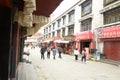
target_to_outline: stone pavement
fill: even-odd
[[[74,56],[73,56],[62,54],[62,59],[59,59],[57,54],[56,59],[57,60],[54,60],[52,55],[50,59],[45,58],[47,59],[43,60],[41,60],[40,57],[40,53],[38,52],[32,52],[31,54],[32,64],[33,64],[39,80],[120,80],[120,67],[112,65],[99,62],[87,61],[87,63],[84,63],[80,61],[80,57],[78,61],[76,61],[74,60]],[[46,54],[45,55],[46,57]]]
[[[17,76],[15,80],[39,80],[36,73],[34,68],[33,65],[25,62],[20,62],[18,66],[17,73],[16,72]]]

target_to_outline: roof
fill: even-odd
[[[56,6],[60,6],[58,5],[63,1],[61,0],[36,0],[36,11],[33,12],[33,14],[38,15],[42,15],[48,17],[49,17],[52,12],[58,7]]]

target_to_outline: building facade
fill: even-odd
[[[81,52],[83,48],[87,48],[86,49],[91,55],[91,50],[94,49],[95,49],[103,55],[108,59],[116,60],[120,60],[120,51],[119,53],[120,48],[119,47],[120,41],[119,36],[120,38],[120,1],[118,0],[81,0],[78,2],[62,14],[48,24],[44,27],[44,39],[50,40],[48,39],[51,38],[52,38],[53,43],[55,40],[54,38],[58,36],[60,36],[60,37],[56,39],[64,40],[68,40],[70,42],[65,44],[68,46],[68,52],[70,52],[75,48],[79,48],[77,49]],[[113,49],[114,52],[110,51]],[[73,53],[69,53],[71,54]],[[88,57],[89,59],[89,56]]]
[[[99,48],[104,49],[102,50],[106,58],[109,59],[115,60],[119,61],[120,59],[120,47],[119,49],[120,41],[120,1],[118,0],[104,0],[103,5],[103,9],[100,11],[103,16],[103,25],[98,28],[97,31],[98,34],[97,35],[98,40]]]

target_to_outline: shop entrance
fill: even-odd
[[[81,47],[80,48],[80,52],[82,52],[82,49],[85,48],[89,48],[90,44],[90,41],[81,41],[80,45]]]

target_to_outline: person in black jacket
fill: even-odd
[[[57,57],[62,58],[61,54],[63,51],[62,47],[59,46],[58,48],[59,56]]]
[[[44,54],[45,54],[45,50],[44,46],[42,46],[41,51],[41,59],[45,59]]]

